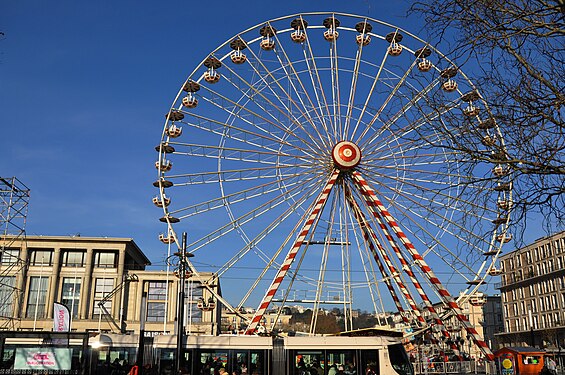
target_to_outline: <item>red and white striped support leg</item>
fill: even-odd
[[[451,335],[447,331],[443,322],[417,278],[410,268],[394,238],[391,234],[378,211],[373,207],[375,206],[361,187],[361,192],[364,198],[368,208],[375,218],[379,226],[388,242],[401,264],[402,270],[407,274],[429,313],[434,323],[440,330],[443,337],[451,342],[450,346],[455,355],[461,360],[463,359],[456,344],[453,340],[449,340]],[[388,267],[395,276],[395,280],[403,292],[405,296],[407,295],[413,300],[396,271],[396,267],[382,246],[379,249],[384,260]],[[373,231],[373,238],[379,243],[377,238]],[[420,322],[424,319],[417,312],[421,319]],[[439,343],[435,339],[434,344]],[[423,326],[426,325],[425,320]]]
[[[346,198],[353,211],[355,217],[363,231],[363,236],[374,258],[383,277],[383,280],[388,289],[395,304],[404,322],[410,325],[411,323],[405,315],[403,307],[393,287],[389,276],[392,276],[399,287],[422,328],[427,325],[419,310],[413,298],[400,278],[396,269],[389,260],[387,264],[390,274],[387,273],[383,264],[378,254],[374,243],[376,243],[380,254],[386,261],[388,257],[383,247],[380,243],[376,235],[359,206],[352,196],[350,189],[346,188],[345,193]]]
[[[376,219],[387,240],[395,252],[401,263],[402,268],[409,276],[415,288],[418,292],[437,327],[440,328],[442,334],[446,339],[450,339],[450,335],[446,329],[441,319],[415,276],[409,267],[393,238],[381,219],[380,215],[373,209],[370,202],[366,202],[371,212]],[[380,253],[399,287],[403,292],[409,303],[416,315],[421,326],[424,328],[427,324],[421,315],[417,307],[411,294],[405,286],[398,273],[395,266],[379,241],[373,229],[369,225],[369,230],[373,239],[377,243]],[[451,340],[451,348],[455,355],[461,360],[463,359],[455,342]],[[432,342],[439,346],[439,341],[432,337]],[[360,213],[361,212],[357,203],[353,201],[357,207]],[[367,222],[366,218],[363,219]]]
[[[491,361],[494,360],[494,355],[486,343],[480,336],[477,331],[464,314],[462,310],[454,299],[433,272],[411,242],[379,199],[366,181],[359,172],[355,171],[352,174],[354,180],[358,185],[372,211],[376,214],[375,208],[383,218],[412,257],[414,261],[420,268],[424,274],[435,288],[447,306],[454,311],[456,317],[464,327],[469,335],[473,338],[474,343],[481,349],[487,360]]]
[[[322,191],[317,199],[316,203],[307,218],[293,245],[287,255],[261,302],[244,334],[253,334],[277,291],[305,240],[313,224],[325,205],[328,197],[339,175],[340,171],[335,169],[329,179]]]

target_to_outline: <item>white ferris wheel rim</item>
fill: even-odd
[[[331,137],[327,139],[321,136],[318,140],[314,135],[307,132],[303,133],[310,138],[301,140],[303,147],[299,150],[304,153],[302,157],[285,153],[286,150],[291,141],[291,137],[289,128],[281,130],[283,136],[278,136],[271,140],[269,134],[251,134],[279,145],[277,149],[267,150],[261,153],[254,150],[246,149],[234,150],[230,149],[228,145],[234,138],[230,132],[241,131],[245,136],[249,136],[250,132],[245,133],[235,125],[236,121],[245,119],[242,113],[250,102],[249,97],[242,95],[239,100],[245,100],[244,104],[237,102],[233,103],[227,100],[224,102],[233,106],[234,110],[223,109],[228,117],[225,121],[226,130],[220,135],[220,143],[215,151],[224,156],[231,152],[240,152],[239,158],[246,154],[249,159],[262,160],[261,158],[266,158],[273,157],[272,167],[275,172],[278,187],[294,195],[289,199],[291,207],[298,209],[302,209],[304,201],[300,199],[299,194],[294,192],[296,188],[296,182],[291,179],[290,175],[284,174],[284,171],[292,168],[302,169],[302,174],[306,175],[311,172],[310,179],[306,178],[306,185],[313,189],[313,186],[317,180],[312,177],[318,175],[318,180],[325,175],[315,171],[314,167],[308,164],[320,163],[323,159],[319,151],[325,146],[333,146],[331,154],[334,162],[338,163],[339,167],[346,169],[354,169],[358,166],[374,173],[379,172],[371,169],[371,153],[366,154],[365,150],[360,149],[356,142],[342,141],[335,143],[337,139],[332,142]],[[430,49],[448,63],[454,66],[451,61],[434,48],[430,46],[416,36],[404,30],[397,27],[372,18],[342,13],[328,12],[317,12],[292,15],[271,20],[254,26],[238,34],[215,49],[210,55],[213,56],[218,56],[218,60],[226,65],[229,64],[230,53],[225,53],[221,54],[220,51],[224,50],[234,38],[242,38],[253,31],[258,30],[265,25],[273,25],[294,18],[307,19],[307,17],[315,16],[342,17],[351,18],[365,22],[370,22],[387,27],[412,38],[420,43],[420,45]],[[486,252],[494,253],[493,257],[487,258],[482,262],[476,272],[477,275],[485,274],[488,270],[493,268],[497,257],[501,250],[502,246],[496,244],[497,231],[495,227],[492,232],[492,236],[487,241],[489,246]],[[237,193],[242,195],[245,189],[235,192],[229,192],[226,187],[229,182],[227,178],[219,177],[218,179],[222,195],[221,199],[225,202],[225,206],[232,224],[237,222],[237,216],[233,211],[229,203]],[[172,236],[177,246],[180,246],[180,242],[174,226],[175,223],[168,219],[172,216],[173,212],[167,205],[163,205],[164,218],[167,225],[167,233]],[[208,90],[204,81],[204,76],[201,72],[206,60],[203,60],[193,71],[183,86],[190,82],[196,82],[202,85],[203,90]],[[401,155],[409,155],[413,150],[410,149],[410,144],[401,144],[402,139],[394,139],[391,134],[387,148],[395,141],[398,146],[395,152]],[[218,167],[216,172],[218,175],[230,173],[234,175],[240,173],[240,177],[232,177],[236,180],[244,181],[245,176],[241,175],[242,171],[222,169],[222,163],[226,158],[218,157],[217,163]],[[159,164],[158,171],[159,179],[166,179],[168,171],[161,167],[166,158],[167,154],[161,146],[159,149]],[[167,130],[171,123],[171,117],[167,116],[162,134],[160,145],[165,145],[174,144],[168,135]],[[408,156],[398,158],[396,162],[396,173],[399,175],[406,174],[408,170],[407,164]],[[313,106],[309,114],[307,110],[301,114],[307,124],[313,116],[310,114],[317,111],[322,112],[328,108],[327,103],[325,109],[323,105]],[[256,97],[261,96],[267,97],[268,89],[265,85],[261,90],[265,90],[264,92],[249,86],[243,88]],[[179,104],[183,90],[181,87],[171,107],[170,111],[183,111],[183,107]],[[465,299],[479,289],[480,284],[468,286],[464,293]],[[255,240],[252,236],[248,236],[242,227],[235,228],[243,236],[246,243],[251,243]],[[290,28],[282,29],[272,38],[281,44],[281,39],[280,35],[294,31]],[[259,250],[258,256],[264,256],[266,261],[270,266],[278,264],[274,259],[269,259],[269,255]],[[253,39],[245,40],[248,47],[258,44],[262,39],[261,35]],[[347,106],[347,111],[352,111],[359,110],[363,115],[366,105],[360,109],[356,109],[356,105],[350,102]],[[277,153],[289,158],[294,157],[294,165],[277,157]],[[165,200],[165,186],[159,185],[159,193],[161,201]],[[282,64],[277,73],[281,73],[281,81],[285,79],[284,74],[289,75]],[[339,31],[343,33],[356,31],[350,27],[344,26],[340,26]],[[250,58],[254,58],[257,62],[257,66],[261,64],[261,57],[250,51]],[[366,33],[375,39],[383,40],[385,37],[379,34],[370,32]],[[386,71],[384,59],[379,66],[378,62],[375,66],[379,68],[379,74]],[[206,178],[207,174],[201,173],[195,173],[190,178]],[[503,146],[503,140],[497,127],[496,126],[494,131]],[[437,251],[448,251],[448,249],[435,249],[431,248],[426,250],[429,254]],[[308,29],[316,30],[323,27],[319,25],[311,25]],[[410,49],[410,46],[402,46],[410,53],[414,54],[414,49]],[[269,189],[274,189],[273,185],[260,187],[266,191]],[[342,109],[341,103],[336,106],[334,102],[333,107],[339,111]],[[446,159],[451,158],[445,150],[442,156]],[[465,80],[469,82],[468,78],[461,72],[459,72],[460,76]],[[217,131],[208,130],[210,135],[217,135]],[[372,146],[371,152],[373,151],[383,146]],[[191,146],[195,148],[204,146],[197,143]],[[215,91],[209,91],[210,95],[220,95]],[[232,258],[227,264],[229,268],[234,261]],[[277,80],[272,80],[273,85],[280,85]],[[402,195],[402,188],[398,188],[397,194]],[[197,155],[197,151],[191,150],[192,156]],[[308,63],[308,58],[305,58],[301,63]],[[256,176],[260,176],[265,171],[259,171]],[[450,218],[446,217],[442,219],[448,223]],[[348,73],[355,74],[355,67]],[[230,306],[235,309],[242,306],[238,305]],[[297,124],[296,130],[303,130]],[[339,57],[336,55],[329,58],[333,57],[338,61]],[[344,146],[341,154],[337,151]],[[322,99],[317,99],[317,103],[322,103]],[[455,176],[449,178],[457,179],[461,177]],[[324,129],[330,134],[329,127]],[[315,57],[312,53],[311,57],[313,62]],[[367,142],[371,143],[373,139],[369,138]],[[205,155],[207,151],[198,151]],[[234,71],[230,70],[230,74],[235,75]],[[339,114],[339,121],[344,114]],[[341,71],[335,68],[336,74]],[[390,76],[394,76],[393,72],[389,72]],[[363,153],[363,162],[361,163],[361,156]],[[314,194],[315,190],[311,190],[310,194]],[[191,124],[193,127],[202,125]],[[400,82],[401,77],[395,77]],[[469,204],[469,202],[463,202],[460,204]],[[374,83],[380,82],[377,78]],[[382,153],[381,158],[387,155]],[[503,225],[509,224],[507,220]],[[290,61],[288,66],[293,66]],[[189,181],[186,185],[192,185]],[[351,116],[346,116],[348,120]],[[510,199],[511,201],[511,193],[509,193]],[[414,221],[421,220],[416,218]],[[348,72],[346,69],[342,72]],[[281,217],[287,214],[285,212]],[[237,258],[236,254],[233,259]],[[474,87],[470,83],[469,86]],[[403,210],[400,206],[399,210]]]

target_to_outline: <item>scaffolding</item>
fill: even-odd
[[[29,188],[15,177],[5,178],[0,176],[0,224],[2,228],[0,244],[0,329],[16,330],[19,324],[22,299],[22,289],[17,287],[16,282],[17,275],[23,276],[27,268],[27,262],[21,258],[19,249],[25,241],[25,230],[30,192]],[[13,246],[17,243],[18,247]]]

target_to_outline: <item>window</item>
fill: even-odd
[[[63,265],[67,267],[83,267],[84,265],[84,257],[85,253],[82,251],[65,251],[63,257]]]
[[[115,268],[116,266],[116,253],[114,252],[96,252],[95,255],[95,267],[104,268]]]
[[[188,307],[187,316],[187,323],[189,320],[193,323],[202,321],[202,311],[199,309],[197,307],[198,300],[203,297],[203,289],[200,283],[189,282],[185,286],[185,294],[187,299],[187,303],[191,303]]]
[[[17,263],[17,262],[19,258],[19,249],[17,249],[5,248],[0,255],[0,263],[3,264],[12,264]]]
[[[402,344],[395,344],[388,347],[389,351],[389,355],[391,364],[398,374],[405,375],[409,375],[414,374],[414,370],[406,353]]]
[[[163,281],[159,282],[151,281],[148,286],[147,305],[146,322],[164,322],[166,314],[165,312],[166,294],[167,283]]]
[[[48,277],[35,277],[31,276],[29,283],[29,290],[26,313],[26,318],[45,318],[46,298],[48,287]]]
[[[95,281],[94,302],[93,305],[93,315],[101,315],[101,309],[99,306],[99,302],[101,302],[107,294],[109,294],[113,289],[114,283],[114,279],[109,279],[97,278]],[[104,303],[104,306],[109,313],[111,313],[112,301],[110,300]]]
[[[146,321],[149,322],[163,322],[165,318],[165,303],[163,302],[152,302],[148,301],[147,304],[147,310]]]
[[[78,317],[79,306],[80,298],[81,282],[81,278],[69,278],[65,277],[63,280],[61,302],[68,307],[72,317],[74,318]]]
[[[32,265],[36,266],[37,265],[51,265],[52,263],[53,250],[41,250],[37,249],[39,250],[31,250],[30,258],[31,264]]]
[[[16,295],[14,287],[15,285],[15,276],[7,276],[3,277],[0,277],[0,301],[3,301],[0,305],[0,317],[13,317],[13,308],[14,300]]]

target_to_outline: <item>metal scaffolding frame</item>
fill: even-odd
[[[19,313],[23,302],[22,289],[17,287],[14,276],[24,272],[27,267],[27,262],[20,258],[19,252],[15,254],[11,250],[16,242],[21,244],[25,242],[25,231],[30,193],[29,188],[15,177],[0,177],[0,223],[2,230],[0,241],[0,292],[0,329],[16,329],[21,317]]]

